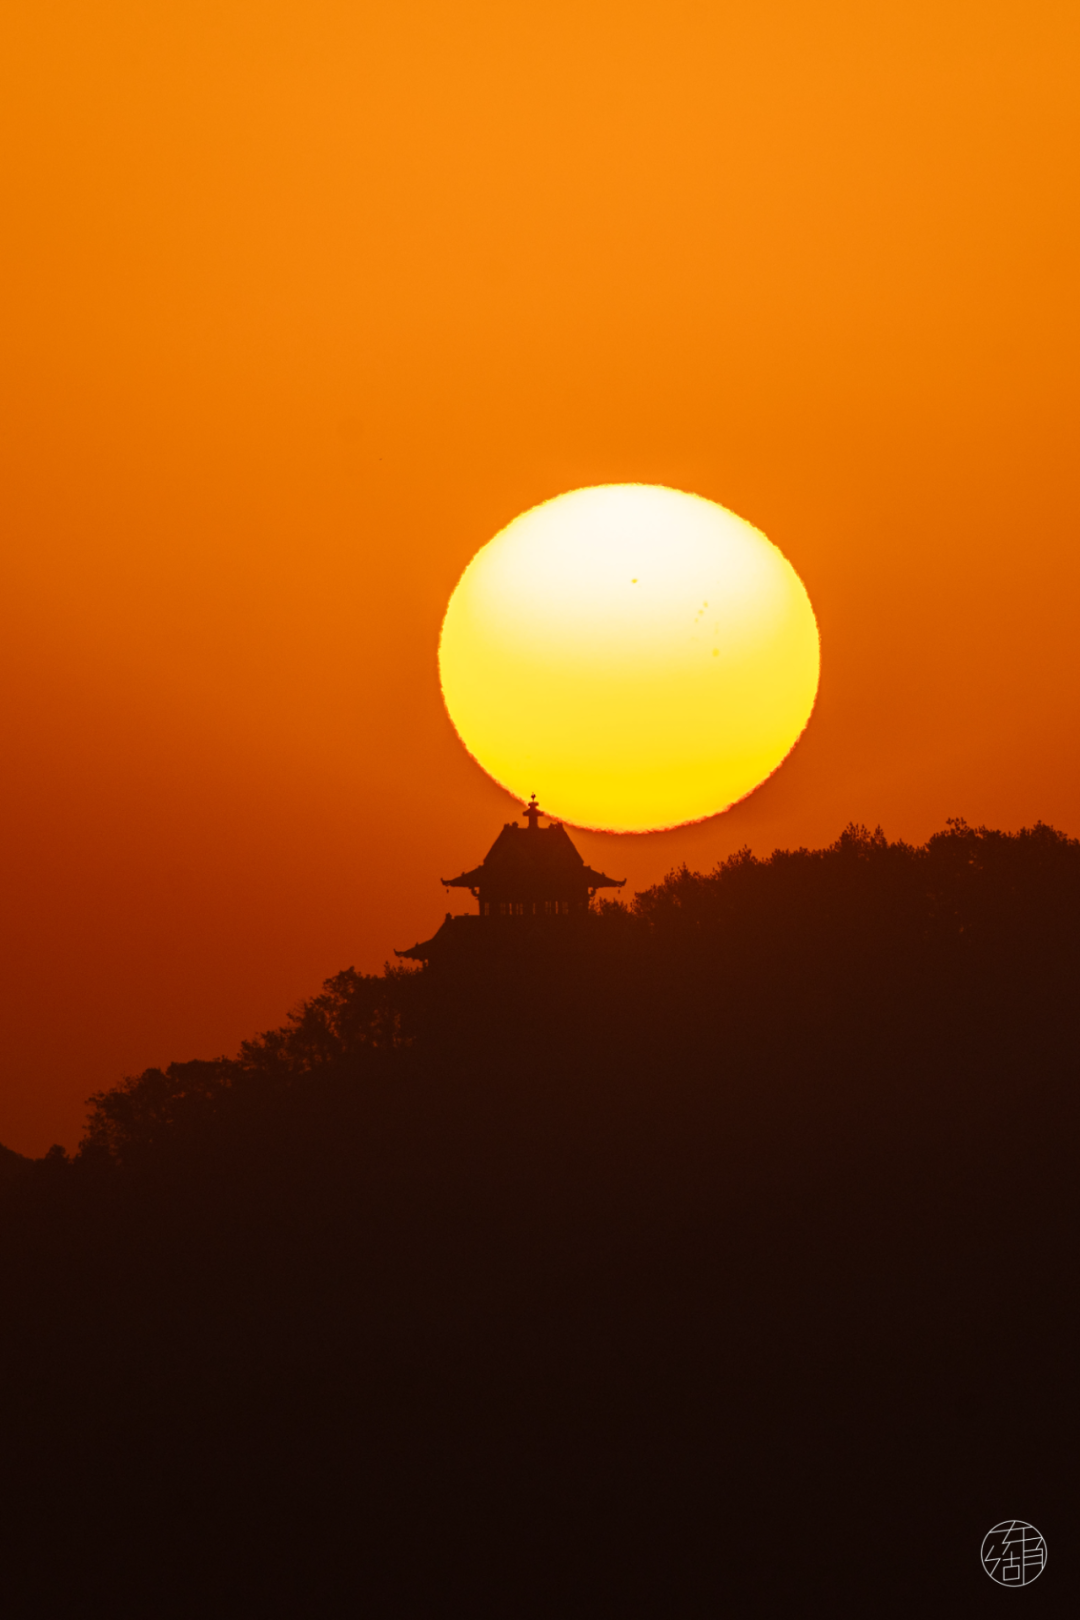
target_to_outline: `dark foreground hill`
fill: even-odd
[[[23,1156],[4,1147],[0,1146],[0,1186],[7,1185],[23,1175],[27,1171],[30,1162]]]
[[[5,1183],[1,1256],[5,1594],[12,1614],[489,1616],[972,1616],[1010,1604],[1060,1616],[1077,1612],[1077,985],[1080,966],[1080,845],[1042,825],[1011,836],[954,825],[919,850],[852,828],[830,850],[735,858],[710,876],[677,871],[628,911],[606,906],[559,953],[498,951],[483,972],[340,974],[282,1030],[252,1041],[236,1059],[155,1069],[96,1099],[86,1141],[73,1162],[55,1153]],[[1034,1522],[1049,1540],[1048,1570],[1019,1598],[1002,1593],[978,1563],[984,1532],[1013,1515]]]

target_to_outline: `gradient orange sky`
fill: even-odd
[[[1080,834],[1077,399],[1080,14],[1074,6],[920,0],[895,8],[835,1],[347,4],[340,0],[11,0],[0,28],[3,475],[4,1041],[0,1142],[32,1154],[79,1138],[85,1096],[151,1064],[231,1051],[346,964],[375,971],[396,947],[429,936],[448,906],[437,878],[477,863],[514,806],[464,753],[442,708],[435,664],[448,595],[473,552],[519,512],[567,488],[603,482],[660,482],[720,501],[766,532],[805,580],[822,630],[822,688],[811,727],[782,771],[728,815],[677,833],[577,839],[586,860],[641,888],[682,860],[706,868],[736,848],[829,842],[852,817],[920,841],[952,815],[1012,828],[1040,817]]]

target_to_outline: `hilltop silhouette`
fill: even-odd
[[[497,949],[434,952],[375,976],[344,970],[278,1028],[226,1057],[150,1069],[93,1098],[82,1147],[4,1173],[0,1277],[8,1323],[0,1359],[9,1463],[4,1516],[13,1543],[5,1580],[14,1605],[148,1615],[365,1612],[380,1616],[968,1615],[997,1600],[976,1556],[982,1535],[1008,1513],[1031,1518],[1049,1538],[1050,1564],[1027,1598],[1043,1613],[1074,1612],[1067,1551],[1076,1504],[1075,1271],[1080,843],[1041,823],[1012,835],[955,822],[918,848],[853,825],[828,849],[737,854],[707,875],[679,869],[629,904],[598,900],[532,930],[492,932]]]
[[[25,1173],[32,1161],[21,1155],[7,1148],[0,1146],[0,1187]]]

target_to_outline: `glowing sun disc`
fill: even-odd
[[[438,652],[443,693],[450,718],[466,748],[492,777],[521,800],[536,790],[546,810],[575,826],[626,832],[667,828],[716,814],[751,792],[783,762],[809,721],[819,683],[819,637],[810,599],[792,566],[763,534],[719,504],[666,487],[628,484],[575,489],[521,514],[477,553],[461,577],[447,608]]]

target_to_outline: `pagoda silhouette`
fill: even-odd
[[[516,944],[563,943],[587,917],[591,898],[600,888],[620,888],[626,883],[587,866],[561,823],[550,818],[546,828],[538,825],[543,815],[534,793],[524,811],[525,828],[515,821],[506,823],[480,866],[443,881],[445,888],[467,888],[478,902],[478,914],[448,915],[434,936],[394,955],[431,964],[489,955],[492,950],[513,949]]]

